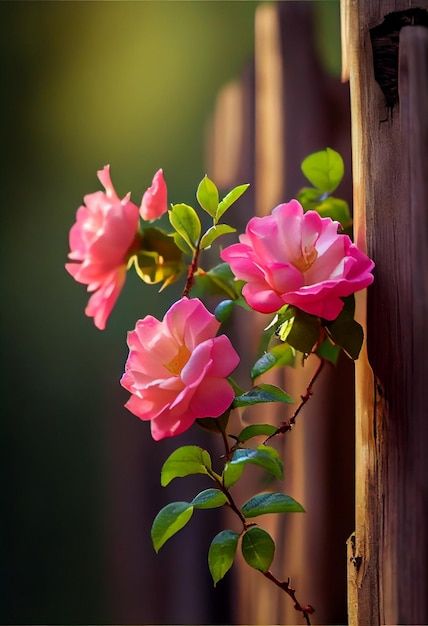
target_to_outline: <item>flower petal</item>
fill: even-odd
[[[159,169],[155,174],[152,181],[152,185],[147,189],[143,196],[140,211],[142,219],[151,221],[158,219],[167,212],[168,208],[167,203],[167,188],[162,169]]]
[[[93,317],[95,326],[100,330],[104,330],[106,325],[107,320],[117,300],[125,282],[126,274],[126,268],[124,267],[118,270],[111,279],[103,285],[91,296],[85,309],[85,314],[90,317]]]
[[[200,378],[201,374],[211,362],[211,354],[213,346],[213,340],[211,339],[199,344],[195,349],[181,372],[181,379],[185,385],[192,385]]]
[[[191,403],[191,409],[198,418],[209,417],[218,417],[227,410],[234,400],[235,394],[230,384],[223,378],[205,378],[198,387],[193,396]]]
[[[220,325],[213,314],[210,313],[199,299],[195,298],[191,299],[184,297],[170,307],[164,318],[171,335],[176,340],[178,344],[185,344],[191,350],[200,342],[215,335]]]
[[[240,359],[236,351],[233,347],[228,337],[222,335],[213,339],[211,353],[211,357],[212,363],[208,371],[208,375],[214,377],[227,377],[235,370],[239,363]]]
[[[199,300],[184,298],[172,306],[161,321],[149,315],[137,322],[135,330],[128,334],[129,353],[121,383],[132,395],[126,406],[141,419],[151,421],[152,436],[156,440],[177,435],[188,429],[197,417],[218,416],[232,403],[234,395],[232,387],[224,378],[238,365],[239,359],[227,336],[214,337],[220,324]],[[194,347],[189,357],[189,344],[193,343]],[[164,359],[171,356],[171,351],[173,358],[169,362]]]
[[[104,328],[108,317],[123,285],[127,260],[138,229],[138,207],[131,202],[128,195],[122,202],[117,195],[110,178],[110,169],[108,165],[98,171],[98,178],[105,188],[105,192],[99,191],[84,196],[84,205],[80,206],[76,213],[76,221],[70,230],[69,239],[70,249],[69,258],[77,263],[66,263],[66,269],[76,281],[88,285],[88,290],[96,292],[90,297],[85,313],[94,319],[95,325],[99,328]]]
[[[249,283],[244,286],[242,293],[249,306],[253,308],[253,309],[262,313],[270,313],[278,311],[286,302],[272,289],[269,289],[266,284],[258,283]]]
[[[295,200],[275,207],[271,216],[251,219],[247,225],[246,234],[240,237],[241,243],[227,248],[222,252],[222,258],[227,261],[236,277],[247,281],[242,293],[249,305],[254,309],[263,313],[272,313],[280,309],[283,304],[291,304],[309,313],[328,319],[335,319],[343,307],[342,298],[368,286],[373,280],[372,271],[375,264],[350,241],[349,237],[338,232],[339,223],[328,218],[323,218],[315,211],[303,212],[303,207]]]

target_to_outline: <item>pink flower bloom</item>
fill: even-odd
[[[148,221],[156,220],[168,211],[167,202],[167,188],[165,180],[163,176],[163,170],[159,169],[155,174],[152,181],[152,185],[147,189],[143,196],[140,211],[141,218]]]
[[[84,204],[77,211],[75,224],[71,228],[69,236],[70,251],[69,258],[74,262],[65,264],[66,269],[78,282],[88,285],[87,290],[93,293],[85,310],[86,315],[94,318],[95,326],[101,330],[105,328],[107,320],[125,282],[128,253],[136,238],[138,226],[138,207],[130,201],[130,193],[120,200],[111,182],[109,164],[97,173],[99,179],[105,188],[105,192],[100,191],[84,196]]]
[[[128,345],[130,350],[121,383],[132,395],[125,407],[142,420],[150,420],[152,436],[156,440],[178,435],[188,429],[197,418],[218,417],[230,406],[234,398],[234,392],[226,377],[238,366],[239,358],[226,335],[215,337],[220,324],[199,299],[189,299],[184,297],[170,307],[161,322],[150,315],[138,321],[134,331],[128,333]]]
[[[304,212],[297,200],[275,207],[270,216],[252,218],[247,225],[246,234],[240,236],[240,243],[227,247],[221,254],[222,259],[229,263],[236,277],[247,282],[243,289],[243,295],[252,308],[263,313],[273,313],[287,303],[308,313],[329,320],[336,319],[343,307],[342,298],[366,287],[373,282],[372,270],[375,264],[352,243],[349,237],[337,233],[339,223],[327,218],[322,218],[314,211]]]

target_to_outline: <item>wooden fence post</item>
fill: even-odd
[[[348,545],[348,567],[349,617],[351,625],[374,626],[381,624],[428,624],[428,544],[427,540],[428,496],[428,427],[426,403],[428,330],[428,217],[426,206],[428,191],[428,37],[427,4],[395,1],[345,0],[342,4],[342,23],[346,65],[344,74],[350,76],[354,187],[354,224],[356,241],[376,262],[375,285],[367,294],[358,298],[358,315],[365,328],[367,343],[356,369],[356,527]]]
[[[254,147],[255,151],[254,170],[255,211],[258,216],[266,215],[272,207],[280,202],[284,188],[284,168],[283,164],[284,152],[281,139],[283,132],[283,114],[282,107],[283,99],[281,41],[278,7],[274,5],[265,5],[257,9],[255,19],[255,76],[254,129],[249,130],[255,137]],[[276,589],[256,571],[249,571],[244,561],[240,566],[239,588],[241,620],[245,623],[264,624],[277,622],[278,608],[282,591]],[[265,315],[253,316],[253,324],[250,337],[247,329],[245,333],[245,342],[249,345],[253,358],[257,348],[255,341],[266,324]],[[265,528],[273,537],[278,537],[278,516],[266,516]],[[264,416],[266,420],[275,423],[279,420],[278,407],[271,405],[265,408]],[[280,384],[278,372],[268,374],[266,382]]]
[[[211,127],[208,157],[208,174],[228,186],[250,181],[253,185],[233,214],[233,224],[242,232],[255,207],[258,215],[266,215],[276,204],[292,199],[304,182],[299,163],[309,153],[329,145],[344,154],[347,175],[340,191],[349,201],[351,192],[350,155],[350,132],[348,90],[325,72],[315,45],[316,22],[312,3],[263,4],[257,9],[256,24],[255,73],[248,67],[239,88],[227,86],[219,93]],[[273,444],[284,450],[286,474],[285,490],[306,505],[307,513],[303,516],[265,516],[262,523],[275,537],[277,544],[274,573],[284,579],[291,575],[301,600],[315,604],[314,623],[343,623],[346,618],[346,557],[341,549],[353,526],[353,419],[353,365],[345,357],[338,368],[327,368],[316,388],[316,398],[305,410],[295,430]],[[239,623],[278,624],[294,624],[300,620],[289,598],[244,563],[235,567],[237,590],[232,596],[237,599]],[[267,316],[253,317],[254,328],[238,322],[236,341],[244,362],[254,360],[256,348],[254,341]],[[305,367],[287,371],[285,381],[280,371],[273,374],[281,378],[269,381],[281,385],[297,399],[304,390],[311,375],[312,364],[308,362]],[[224,159],[224,136],[231,124],[241,128],[242,118],[244,122],[243,144]],[[260,409],[255,412],[255,419],[277,423],[288,415],[267,405],[260,415]],[[247,498],[246,479],[257,480],[258,473],[245,476],[238,486],[238,500]],[[239,92],[244,96],[239,98],[231,96]],[[222,167],[227,159],[228,172]],[[250,194],[255,189],[254,203]],[[247,411],[244,419],[252,419]]]

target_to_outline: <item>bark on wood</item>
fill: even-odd
[[[428,31],[425,27],[409,26],[400,30],[397,72],[399,103],[392,112],[385,108],[385,97],[374,76],[370,29],[380,24],[388,12],[409,9],[410,2],[365,2],[343,2],[344,23],[352,26],[345,35],[350,76],[354,183],[354,221],[356,242],[376,260],[376,283],[367,296],[359,297],[358,316],[365,327],[367,343],[356,369],[356,534],[348,543],[349,591],[349,619],[351,624],[365,626],[383,624],[419,624],[428,622],[427,589],[427,459],[425,450],[428,443],[425,384],[427,380],[424,352],[427,347],[428,316],[427,262],[428,222],[426,208],[428,185],[426,166],[428,155],[427,126],[428,88]],[[428,8],[426,1],[418,7]]]

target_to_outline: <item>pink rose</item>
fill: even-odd
[[[110,178],[110,165],[97,172],[98,178],[105,188],[105,192],[100,191],[84,196],[84,204],[77,211],[75,224],[71,228],[69,236],[70,251],[69,258],[75,262],[65,264],[66,269],[78,282],[88,285],[87,290],[93,293],[85,310],[86,315],[94,318],[95,327],[103,330],[114,305],[125,282],[127,258],[136,238],[138,226],[138,207],[130,201],[130,193],[120,200],[115,191]]]
[[[163,170],[159,169],[155,174],[152,181],[152,185],[147,189],[143,196],[140,211],[141,218],[148,221],[156,220],[168,211],[167,202],[167,187],[163,175]]]
[[[252,308],[263,313],[273,313],[287,303],[308,313],[329,320],[336,319],[343,307],[342,298],[366,287],[373,282],[372,270],[375,264],[352,243],[349,237],[337,233],[339,223],[327,218],[322,218],[314,211],[304,212],[297,200],[275,207],[270,216],[252,218],[247,225],[246,234],[240,236],[240,243],[228,247],[222,251],[221,256],[230,266],[236,277],[247,282],[243,289],[243,295]]]
[[[121,383],[132,395],[125,406],[141,420],[151,420],[151,432],[155,440],[178,435],[188,429],[197,418],[218,417],[228,409],[234,398],[234,392],[226,377],[238,366],[239,358],[226,335],[215,337],[220,324],[199,299],[189,299],[184,297],[170,307],[161,322],[150,315],[138,321],[134,331],[128,333],[128,345],[130,350]]]

